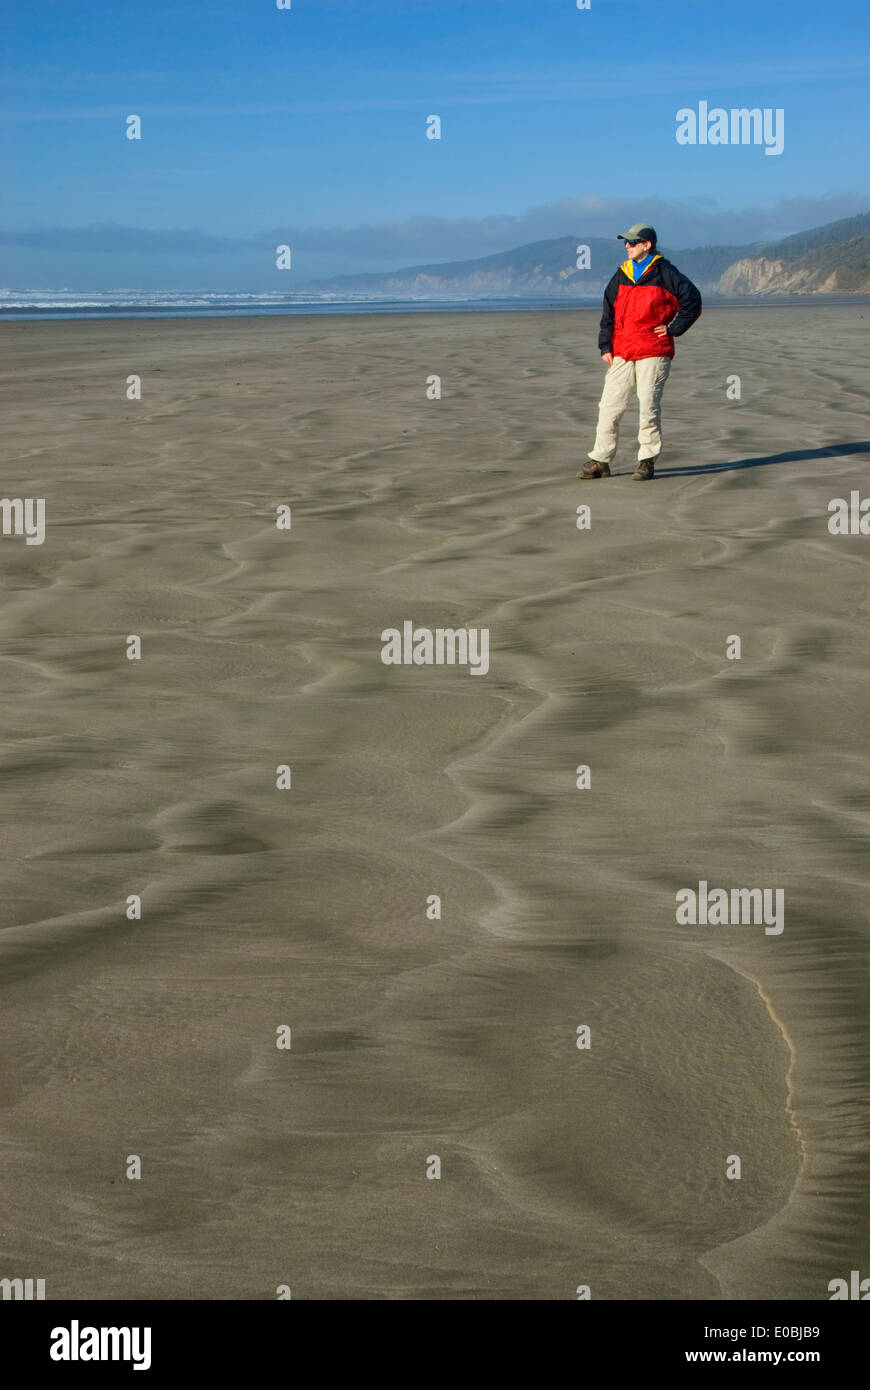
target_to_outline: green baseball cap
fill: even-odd
[[[625,234],[618,234],[617,239],[621,239],[625,241],[649,241],[653,243],[657,243],[657,235],[655,230],[649,223],[639,223],[633,225]]]

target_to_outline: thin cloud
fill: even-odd
[[[0,245],[67,253],[210,256],[273,253],[278,244],[289,244],[294,252],[329,256],[356,264],[366,261],[398,267],[414,264],[476,258],[529,243],[565,236],[614,238],[621,229],[641,216],[653,220],[663,244],[674,250],[690,247],[743,245],[767,241],[864,212],[870,205],[870,196],[833,192],[816,197],[794,197],[739,210],[722,210],[713,199],[667,200],[653,195],[619,199],[586,194],[535,207],[520,215],[498,214],[478,219],[452,219],[423,215],[408,219],[344,227],[295,226],[281,223],[246,236],[223,236],[191,228],[149,229],[106,223],[83,227],[53,227],[0,231]]]
[[[408,95],[260,103],[204,102],[157,105],[131,95],[128,105],[46,106],[36,109],[0,110],[0,120],[16,122],[104,120],[127,114],[131,103],[137,114],[170,119],[261,117],[350,113],[378,110],[410,110],[438,101],[457,107],[521,104],[587,103],[641,96],[659,96],[669,93],[681,100],[692,100],[695,93],[710,96],[736,89],[775,87],[866,79],[870,74],[870,61],[861,52],[850,55],[823,57],[777,57],[776,61],[754,60],[740,65],[684,63],[657,65],[652,72],[648,64],[620,64],[617,71],[602,73],[600,66],[573,65],[512,72],[439,73],[421,72],[414,74]],[[371,87],[402,89],[412,76],[405,71],[396,73],[370,74]]]
[[[61,227],[0,231],[0,245],[59,252],[160,254],[173,253],[197,255],[205,253],[224,254],[261,247],[261,243],[249,238],[218,237],[200,230],[154,230],[108,223],[79,228]]]

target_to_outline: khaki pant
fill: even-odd
[[[606,372],[600,404],[595,442],[589,458],[610,464],[617,450],[619,423],[636,390],[639,404],[638,461],[656,458],[662,447],[660,428],[661,416],[661,396],[670,370],[672,358],[666,357],[650,357],[630,362],[616,356]]]

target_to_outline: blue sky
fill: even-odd
[[[482,255],[550,236],[616,235],[626,220],[651,215],[668,247],[764,240],[870,209],[864,127],[870,56],[867,0],[783,4],[760,0],[595,0],[581,12],[573,0],[295,0],[286,12],[272,0],[6,1],[2,37],[0,282],[21,287],[295,288],[314,276]],[[758,146],[679,146],[675,140],[676,110],[703,100],[713,105],[784,108],[785,148],[771,157]],[[293,272],[276,272],[274,250],[279,240],[293,247]],[[127,115],[142,117],[142,140],[125,138]],[[442,140],[424,138],[429,114],[442,118]]]

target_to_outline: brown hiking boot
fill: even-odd
[[[578,479],[585,480],[611,476],[610,468],[608,463],[594,460],[590,460],[587,466],[579,471],[577,475]]]
[[[655,463],[654,459],[646,459],[638,462],[636,470],[632,476],[633,480],[650,480],[654,478],[654,471]]]

